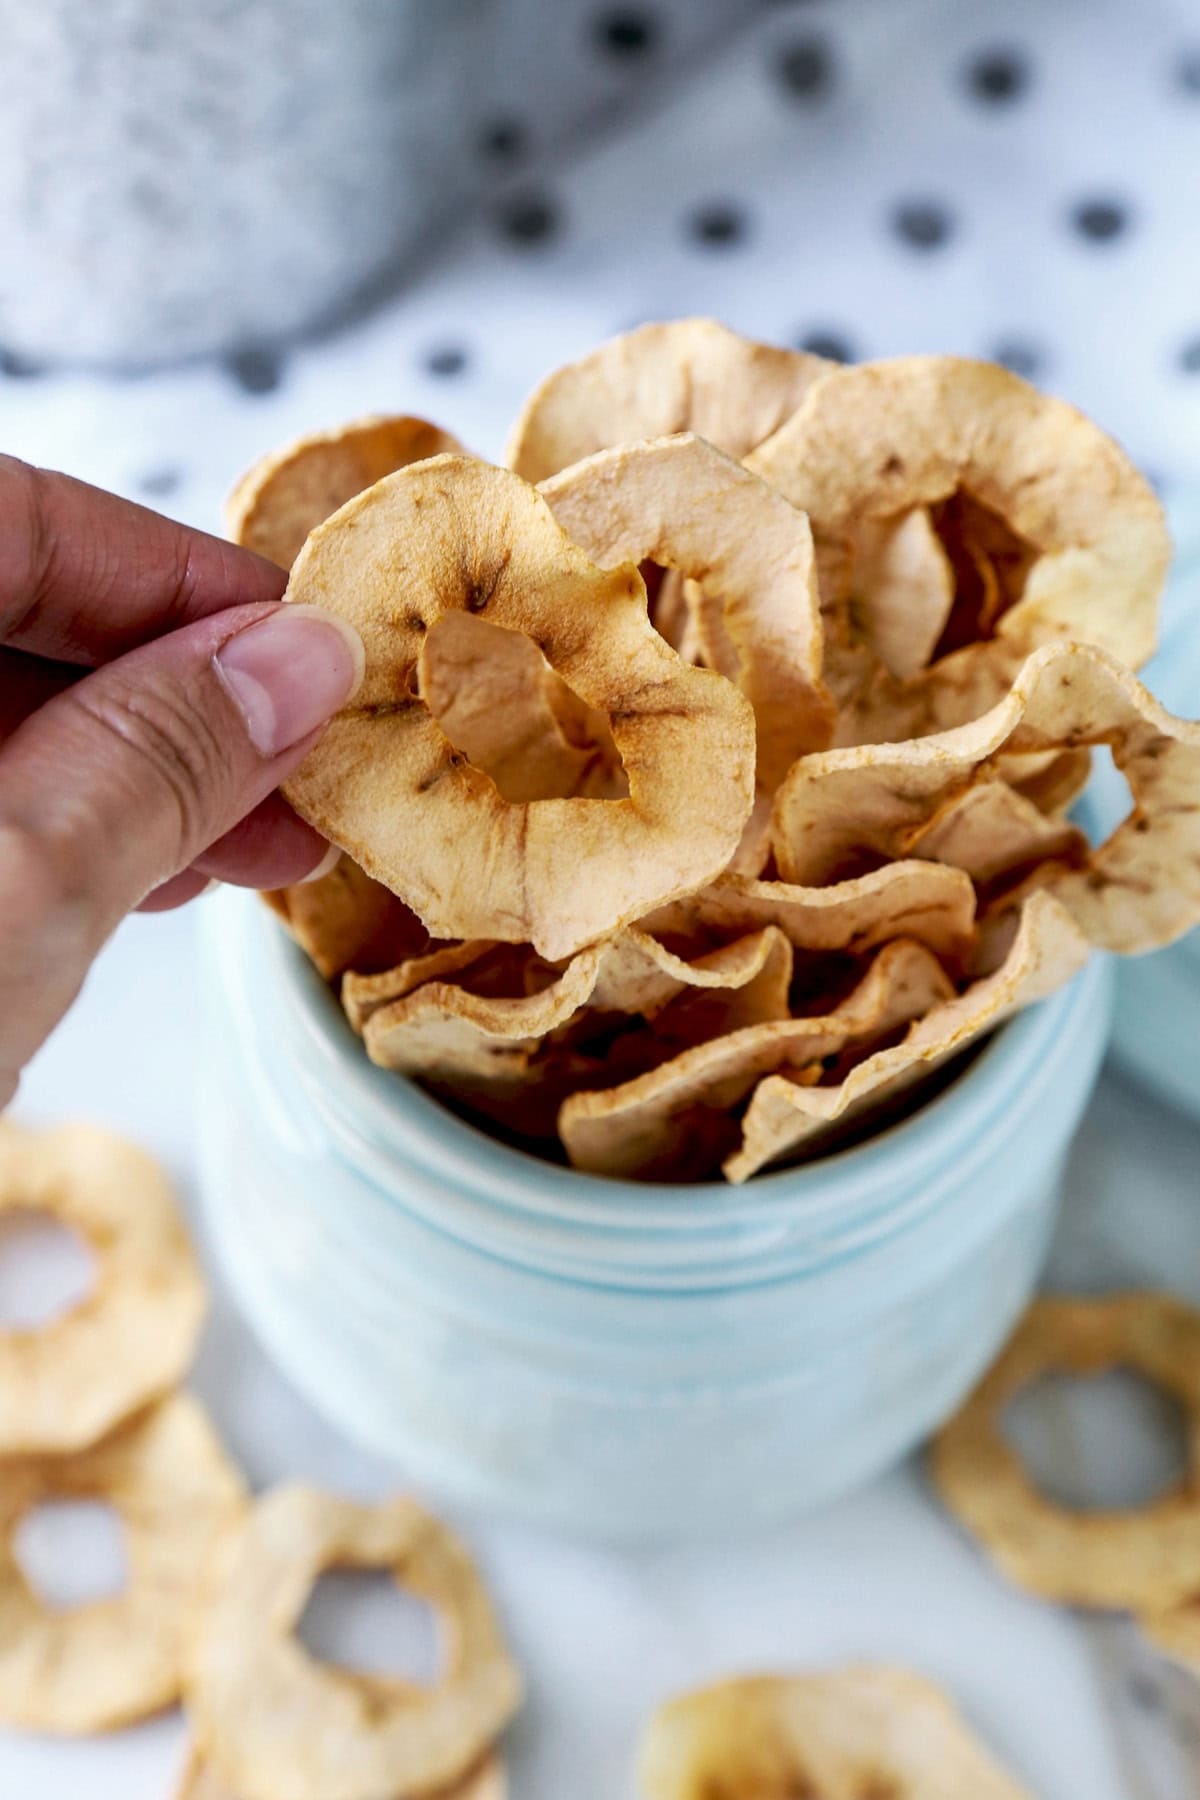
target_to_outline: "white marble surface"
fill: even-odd
[[[1112,1689],[1129,1646],[1009,1589],[944,1517],[912,1464],[825,1512],[769,1537],[690,1550],[620,1553],[584,1548],[478,1518],[461,1520],[482,1561],[529,1679],[529,1702],[509,1741],[514,1800],[624,1800],[634,1792],[630,1761],[639,1724],[658,1697],[734,1670],[824,1664],[850,1658],[895,1659],[945,1681],[983,1735],[1044,1800],[1188,1800],[1200,1786],[1138,1784],[1120,1760]],[[19,1098],[18,1115],[34,1122],[88,1115],[130,1133],[164,1159],[192,1204],[195,1002],[188,916],[128,922],[102,958],[75,1012],[34,1064]],[[1071,1160],[1064,1225],[1053,1273],[1062,1285],[1097,1287],[1129,1282],[1174,1286],[1200,1303],[1197,1168],[1200,1131],[1109,1079],[1096,1098]],[[359,1493],[381,1492],[403,1483],[403,1473],[363,1459],[277,1377],[219,1296],[194,1381],[256,1485],[299,1472]],[[59,1744],[0,1733],[0,1795],[10,1800],[162,1800],[170,1794],[184,1739],[180,1721],[171,1717],[102,1741]],[[1121,1464],[1141,1455],[1138,1431],[1104,1433],[1107,1456]],[[72,1552],[86,1561],[86,1537]]]

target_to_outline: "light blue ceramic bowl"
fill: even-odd
[[[1121,1068],[1156,1094],[1200,1119],[1200,930],[1167,949],[1118,965],[1112,1053]],[[1177,551],[1163,604],[1160,650],[1139,675],[1166,707],[1185,718],[1200,718],[1200,490],[1181,490],[1168,497],[1168,514]],[[1127,787],[1109,765],[1098,767],[1088,794],[1104,832],[1111,830],[1129,810]]]
[[[202,1139],[206,1205],[216,1249],[250,1322],[290,1378],[332,1419],[434,1493],[592,1536],[633,1539],[740,1530],[795,1514],[848,1490],[907,1452],[952,1410],[1003,1339],[1033,1287],[1052,1229],[1063,1157],[1095,1079],[1108,1025],[1109,969],[1097,959],[1068,989],[1004,1027],[939,1097],[875,1139],[804,1168],[730,1186],[654,1187],[577,1175],[501,1145],[456,1118],[407,1081],[370,1066],[326,988],[256,900],[230,891],[205,904],[209,1015]]]

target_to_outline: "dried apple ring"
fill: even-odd
[[[1185,1601],[1200,1591],[1200,1461],[1195,1430],[1189,1470],[1181,1482],[1152,1504],[1126,1511],[1072,1511],[1037,1491],[1001,1429],[1002,1414],[1021,1391],[1051,1371],[1095,1376],[1117,1367],[1134,1369],[1182,1403],[1194,1424],[1200,1413],[1200,1312],[1166,1295],[1128,1293],[1097,1299],[1040,1298],[1031,1306],[1004,1350],[967,1401],[933,1442],[932,1477],[944,1501],[1012,1580],[1040,1595],[1073,1605],[1154,1611]]]
[[[503,1762],[497,1754],[489,1753],[469,1774],[449,1787],[441,1788],[428,1796],[428,1800],[507,1800],[508,1786]],[[203,1760],[198,1751],[193,1748],[189,1752],[175,1800],[239,1800]]]
[[[811,386],[837,365],[810,353],[782,349],[745,339],[712,319],[694,318],[645,325],[607,342],[579,360],[554,371],[532,391],[514,425],[505,452],[505,463],[530,482],[540,482],[601,449],[690,430],[739,460],[789,419]]]
[[[822,1016],[791,1018],[747,1026],[695,1046],[644,1074],[616,1087],[574,1094],[564,1102],[559,1118],[559,1133],[573,1166],[595,1173],[626,1178],[693,1180],[712,1174],[740,1135],[736,1108],[765,1076],[794,1079],[851,1046],[883,1039],[953,994],[952,984],[935,957],[922,946],[900,939],[884,946],[852,993]]]
[[[551,961],[565,957],[664,901],[711,880],[732,857],[754,800],[754,719],[749,703],[722,676],[683,664],[648,622],[644,585],[633,566],[602,572],[571,542],[540,495],[517,476],[467,458],[444,457],[399,472],[360,495],[311,535],[293,570],[288,598],[333,608],[358,628],[367,648],[366,680],[283,790],[298,812],[410,905],[435,937],[527,941]],[[466,611],[532,638],[568,686],[608,718],[630,790],[624,799],[556,798],[507,803],[489,778],[454,750],[421,697],[422,648],[442,617]]]
[[[1014,586],[1006,607],[985,606],[965,628],[966,641],[905,683],[879,670],[874,684],[860,692],[840,692],[839,742],[895,741],[957,724],[984,711],[1002,695],[1020,658],[1047,640],[1066,637],[1096,644],[1135,667],[1154,649],[1158,601],[1170,553],[1161,507],[1149,486],[1112,440],[1076,410],[993,365],[947,356],[915,356],[834,371],[814,387],[794,416],[746,462],[809,515],[817,548],[822,605],[843,650],[855,634],[844,605],[856,534],[869,521],[968,495],[1013,541]]]
[[[902,744],[870,745],[815,754],[798,762],[776,797],[773,839],[779,868],[790,882],[819,884],[907,853],[915,835],[950,802],[993,778],[997,758],[1015,752],[1058,750],[1107,742],[1131,790],[1134,806],[1107,841],[1082,858],[1081,867],[1050,860],[1031,874],[1023,891],[1042,886],[1063,904],[1092,945],[1132,955],[1166,944],[1200,921],[1200,725],[1172,717],[1114,658],[1091,646],[1056,642],[1033,653],[1020,669],[1009,694],[983,717],[949,731]]]
[[[689,962],[678,958],[642,931],[626,930],[577,954],[549,987],[520,998],[480,996],[445,981],[433,981],[368,1013],[363,1024],[364,1043],[371,1060],[385,1068],[468,1090],[506,1081],[523,1072],[530,1055],[547,1035],[568,1025],[585,1012],[654,1015],[686,990],[731,992],[748,987],[771,968],[774,989],[782,989],[784,1014],[792,965],[791,946],[781,932],[770,926]]]
[[[239,480],[226,501],[225,518],[228,537],[289,570],[309,533],[352,497],[401,467],[441,454],[461,452],[462,446],[448,433],[423,418],[411,416],[368,416],[335,429],[308,435],[260,458]]]
[[[95,1281],[83,1298],[61,1316],[35,1328],[0,1331],[0,1455],[81,1450],[180,1379],[191,1361],[207,1307],[206,1288],[170,1187],[161,1169],[137,1147],[100,1128],[76,1124],[38,1133],[0,1119],[0,1213],[26,1210],[44,1214],[80,1234],[96,1256]]]
[[[220,1569],[192,1657],[188,1707],[199,1752],[240,1800],[378,1800],[379,1795],[418,1794],[454,1783],[475,1766],[520,1704],[521,1679],[503,1644],[487,1594],[464,1548],[447,1528],[406,1497],[366,1507],[294,1482],[264,1495],[223,1550]],[[292,1633],[318,1575],[332,1566],[390,1569],[398,1583],[431,1605],[445,1629],[448,1665],[433,1686],[421,1687],[324,1666],[304,1650]]]
[[[922,1011],[900,1043],[873,1052],[832,1085],[800,1085],[769,1073],[758,1084],[741,1123],[741,1145],[722,1166],[728,1180],[740,1183],[767,1166],[812,1151],[833,1135],[913,1086],[1014,1013],[1053,992],[1077,974],[1089,958],[1089,945],[1063,907],[1050,894],[1032,894],[1018,913],[1016,934],[995,971],[969,984],[962,993],[942,996]]]
[[[25,1729],[70,1734],[113,1729],[161,1710],[179,1698],[187,1643],[206,1594],[207,1570],[216,1543],[238,1522],[246,1504],[245,1489],[196,1399],[177,1394],[78,1455],[9,1459],[0,1490],[0,1719]],[[112,1504],[125,1528],[129,1576],[126,1588],[111,1597],[66,1610],[47,1605],[30,1589],[13,1552],[13,1534],[24,1516],[46,1500],[95,1499]]]
[[[970,1733],[943,1693],[930,1681],[900,1668],[860,1665],[809,1675],[740,1677],[679,1696],[658,1709],[643,1734],[639,1755],[640,1787],[645,1800],[802,1800],[827,1795],[859,1800],[1033,1800],[1028,1790],[1005,1772]]]
[[[600,452],[542,483],[540,489],[559,523],[592,560],[605,567],[648,560],[703,583],[697,613],[702,643],[708,612],[718,614],[733,657],[719,672],[739,685],[754,708],[757,727],[757,775],[761,786],[774,790],[799,755],[829,744],[833,727],[833,703],[821,679],[822,638],[809,521],[774,490],[697,435],[683,434]]]

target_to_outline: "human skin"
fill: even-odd
[[[362,645],[347,625],[318,609],[280,606],[287,576],[263,558],[67,477],[0,456],[0,1107],[12,1097],[25,1063],[69,1007],[98,951],[128,911],[166,909],[194,899],[214,880],[271,888],[310,878],[330,862],[329,844],[293,814],[276,791],[361,679]]]

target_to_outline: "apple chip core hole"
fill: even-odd
[[[1049,1372],[1016,1396],[1004,1414],[1004,1434],[1021,1456],[1031,1478],[1048,1499],[1077,1511],[1128,1511],[1153,1503],[1180,1482],[1186,1474],[1188,1433],[1185,1410],[1170,1394],[1130,1369],[1119,1368],[1089,1377]]]
[[[545,798],[566,798],[585,791],[589,798],[618,799],[629,795],[628,780],[606,716],[579,697],[555,671],[533,639],[466,612],[451,611],[436,621],[425,639],[421,665],[421,697],[451,745],[474,766],[490,776],[504,799],[516,803]]]
[[[14,1537],[14,1552],[20,1569],[43,1603],[53,1610],[71,1610],[115,1596],[127,1586],[129,1572],[125,1528],[117,1510],[101,1501],[50,1499],[35,1505],[20,1522]]]
[[[17,1208],[0,1215],[0,1333],[32,1330],[47,1326],[69,1313],[85,1299],[95,1282],[96,1259],[84,1236],[38,1208]]]
[[[384,1569],[335,1568],[322,1573],[313,1587],[296,1630],[299,1640],[314,1657],[359,1675],[431,1687],[439,1678],[442,1660],[435,1614],[425,1602],[401,1588]]]

